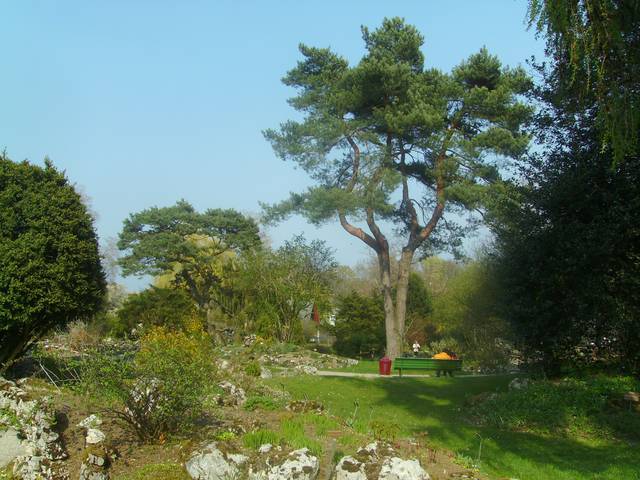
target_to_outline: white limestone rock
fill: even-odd
[[[27,454],[26,447],[18,436],[18,433],[12,428],[0,432],[0,469],[5,467],[8,465],[18,457]]]
[[[368,480],[365,471],[366,464],[359,461],[355,458],[351,456],[344,456],[339,462],[335,470],[335,480]]]
[[[92,428],[97,429],[102,423],[102,421],[98,415],[94,414],[92,414],[84,419],[80,422],[79,422],[77,426],[83,428],[90,429]]]
[[[87,444],[96,444],[100,443],[104,441],[106,437],[104,433],[100,430],[95,428],[88,428],[85,439]]]
[[[223,389],[228,398],[230,405],[241,406],[246,402],[246,395],[245,391],[241,388],[228,381],[224,381],[219,383],[219,387]]]
[[[378,480],[430,480],[430,476],[428,474],[421,466],[418,460],[407,460],[395,457],[385,459],[382,465]]]
[[[79,475],[79,480],[109,480],[109,475],[108,470],[109,464],[109,460],[106,453],[101,454],[89,453],[85,461],[81,465]]]
[[[310,454],[307,448],[297,450],[292,451],[281,464],[273,466],[265,471],[250,472],[249,477],[250,480],[316,480],[319,469],[319,463],[318,458]]]
[[[391,445],[385,442],[373,442],[359,449],[355,455],[343,457],[335,468],[335,480],[365,480],[369,478],[376,478],[380,480],[431,480],[428,474],[422,467],[417,459],[406,460],[398,457]]]
[[[268,453],[272,450],[273,446],[274,445],[267,443],[269,444],[265,444],[261,445],[258,449],[258,451],[260,454],[264,454]]]
[[[238,454],[225,455],[222,451],[218,449],[216,443],[212,443],[206,447],[203,451],[195,453],[187,462],[185,466],[188,473],[194,480],[225,480],[239,478],[240,474],[239,466],[245,463],[248,459],[248,457]]]
[[[2,434],[2,442],[0,447],[3,466],[13,463],[13,475],[24,480],[49,479],[53,478],[52,462],[63,459],[67,457],[58,435],[53,428],[54,412],[51,406],[50,398],[46,397],[35,400],[26,400],[27,394],[21,387],[26,382],[15,383],[0,377],[0,411],[7,412],[0,415],[0,423],[12,427]],[[20,444],[16,442],[20,436]]]

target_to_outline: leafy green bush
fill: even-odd
[[[43,168],[25,161],[17,163],[10,160],[4,152],[0,152],[0,370],[6,368],[53,328],[60,327],[73,320],[90,317],[99,310],[103,301],[106,285],[91,215],[81,198],[63,172],[58,171],[47,158]]]
[[[248,376],[255,377],[260,377],[261,373],[261,369],[260,364],[256,361],[249,361],[245,366],[244,371]]]
[[[427,349],[429,356],[447,350],[457,353],[459,355],[461,352],[460,346],[456,339],[450,337],[446,337],[439,340],[430,343]]]
[[[585,380],[569,378],[556,382],[544,380],[532,382],[528,388],[513,391],[488,397],[487,400],[472,408],[470,412],[477,422],[488,425],[511,430],[559,434],[571,436],[618,437],[640,440],[640,415],[628,409],[621,400],[625,392],[640,389],[640,381],[630,377],[608,377],[601,376]]]
[[[173,289],[152,287],[139,293],[129,295],[117,313],[118,323],[111,319],[113,325],[111,335],[120,335],[124,332],[129,333],[140,324],[145,328],[156,326],[161,326],[172,329],[182,329],[185,322],[197,314],[195,304],[185,291]]]
[[[381,299],[364,296],[354,292],[339,299],[335,326],[331,329],[331,333],[336,336],[335,350],[338,354],[353,357],[367,357],[374,358],[382,355],[385,347],[385,323],[384,311]]]
[[[126,358],[104,354],[93,357],[82,372],[82,389],[111,403],[114,412],[133,429],[141,441],[150,442],[158,439],[166,434],[188,428],[202,415],[209,386],[213,384],[213,355],[208,337],[196,329],[187,333],[171,331],[158,327],[153,329],[142,339],[140,348],[131,361]]]

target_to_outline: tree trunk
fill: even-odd
[[[403,348],[405,344],[406,328],[405,330],[406,310],[409,278],[414,251],[408,248],[404,248],[402,252],[398,268],[398,278],[396,288],[396,303],[395,318],[397,331],[400,339],[401,348]]]
[[[402,254],[399,264],[395,298],[394,299],[391,272],[391,267],[390,256],[388,250],[382,249],[378,253],[379,269],[384,305],[385,316],[386,348],[386,355],[392,359],[402,355],[405,342],[405,329],[407,294],[408,294],[408,283],[414,251],[409,248],[404,248]]]
[[[399,333],[396,322],[394,301],[392,289],[391,272],[391,264],[388,249],[381,249],[378,254],[380,279],[384,303],[385,318],[386,348],[386,354],[389,358],[394,359],[402,354],[402,346]]]

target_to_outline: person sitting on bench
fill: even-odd
[[[432,356],[433,359],[444,360],[457,360],[458,358],[456,354],[450,350],[446,349]],[[436,370],[436,374],[439,378],[442,372],[444,372],[445,377],[447,374],[452,377],[453,375],[452,370]]]

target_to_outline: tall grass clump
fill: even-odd
[[[321,443],[307,436],[305,432],[304,423],[302,418],[293,418],[282,421],[280,431],[282,440],[295,449],[308,448],[311,452],[313,454],[317,456],[322,453],[322,447]]]
[[[242,438],[243,444],[246,448],[256,451],[260,446],[267,444],[275,445],[279,444],[280,440],[280,436],[275,432],[271,430],[265,429],[260,429],[255,431],[244,434]]]

